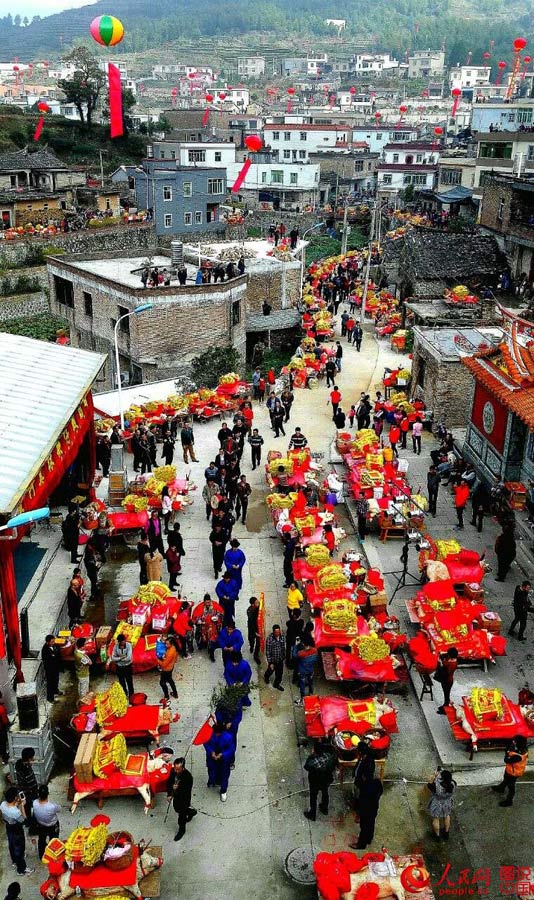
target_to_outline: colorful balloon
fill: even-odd
[[[124,36],[124,27],[121,21],[114,16],[102,15],[94,19],[91,23],[90,28],[90,32],[94,40],[101,45],[106,46],[113,46],[121,42]]]

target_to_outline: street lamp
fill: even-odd
[[[305,252],[305,248],[306,247],[302,246],[301,253],[301,268],[300,291],[301,295],[302,295],[304,276]],[[300,239],[303,241],[307,234],[324,225],[324,222],[321,221],[316,223],[305,231]]]
[[[133,315],[137,315],[145,311],[151,310],[153,306],[152,302],[140,305],[133,310],[120,316],[117,320],[114,327],[114,340],[117,384],[121,430],[124,430],[124,418],[122,402],[122,388],[120,374],[120,366],[118,340],[118,327],[123,320]]]

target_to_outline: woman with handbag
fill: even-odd
[[[59,825],[58,814],[61,808],[58,804],[54,803],[49,800],[49,788],[45,785],[40,785],[38,793],[38,798],[33,801],[31,818],[30,823],[30,834],[36,834],[38,838],[38,853],[41,860],[48,843],[53,837],[58,837],[59,833]]]
[[[437,770],[433,775],[427,785],[432,794],[428,807],[429,812],[432,818],[433,838],[439,842],[441,835],[446,842],[449,838],[450,822],[450,817],[454,803],[454,794],[457,786],[450,771],[441,769],[439,766]],[[440,830],[442,820],[443,822],[443,831],[442,836]]]

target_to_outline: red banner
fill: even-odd
[[[504,447],[508,410],[478,382],[475,389],[472,413],[472,423],[493,447],[498,453],[502,454]]]
[[[123,135],[123,125],[122,94],[120,70],[114,65],[108,62],[109,111],[110,111],[110,135],[112,139]]]
[[[88,430],[93,427],[94,417],[94,407],[91,393],[88,393],[77,408],[46,461],[24,495],[19,512],[38,508],[45,505],[47,500],[59,484],[65,472],[75,459]]]

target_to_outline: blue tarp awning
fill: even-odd
[[[460,186],[455,187],[443,193],[435,193],[435,198],[441,203],[448,204],[472,199],[473,194],[473,190]]]

